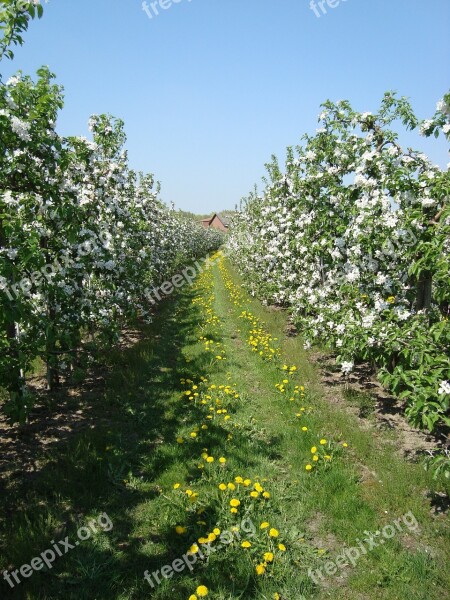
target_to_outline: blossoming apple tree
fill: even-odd
[[[267,167],[269,176],[263,193],[254,192],[247,198],[232,227],[229,250],[253,293],[263,299],[290,307],[307,345],[324,344],[336,351],[344,372],[349,374],[356,361],[368,361],[378,369],[380,379],[406,403],[406,413],[413,423],[431,430],[442,424],[449,425],[449,395],[444,384],[450,379],[450,328],[448,323],[450,295],[450,174],[432,164],[422,152],[402,148],[393,126],[400,122],[408,129],[418,128],[419,122],[407,100],[386,92],[377,114],[355,112],[348,102],[324,103],[316,135],[303,137],[303,146],[288,149],[285,170],[281,169],[275,157]],[[450,93],[438,105],[434,118],[421,124],[421,132],[425,135],[444,133],[449,139]]]
[[[30,409],[31,399],[26,387],[26,373],[38,357],[46,364],[49,389],[58,385],[61,376],[69,376],[94,350],[117,341],[121,327],[138,317],[149,319],[148,291],[161,283],[184,265],[218,247],[223,241],[222,235],[181,218],[159,199],[159,188],[152,175],[134,172],[129,166],[124,146],[126,139],[123,122],[108,115],[94,115],[89,122],[93,140],[77,137],[62,137],[54,130],[57,116],[63,105],[62,91],[47,68],[41,68],[36,82],[21,73],[0,84],[0,385],[10,395],[5,408],[12,420],[23,421]],[[23,42],[20,34],[41,7],[38,2],[1,2],[0,20],[4,26],[4,37],[0,46],[2,57],[12,57],[9,45]]]

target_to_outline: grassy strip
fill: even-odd
[[[445,597],[448,587],[448,527],[445,517],[436,519],[430,513],[430,498],[443,484],[434,481],[419,465],[407,463],[397,455],[393,436],[376,430],[362,430],[352,416],[341,412],[323,398],[317,374],[311,364],[299,338],[288,338],[282,334],[286,328],[286,314],[266,309],[258,302],[243,294],[243,305],[258,319],[262,319],[268,336],[282,338],[282,356],[288,364],[295,363],[304,379],[312,409],[296,423],[294,415],[299,414],[298,401],[290,402],[288,393],[268,397],[266,390],[274,387],[280,380],[276,370],[261,367],[257,351],[246,362],[245,371],[248,384],[252,378],[255,405],[251,409],[259,425],[273,432],[284,432],[277,439],[276,447],[284,470],[299,481],[297,502],[291,502],[292,514],[290,522],[299,529],[308,530],[306,537],[312,543],[318,540],[327,551],[315,565],[323,568],[329,558],[333,561],[342,545],[357,546],[356,540],[364,539],[364,530],[375,532],[411,510],[419,524],[417,532],[404,531],[361,558],[352,569],[338,569],[337,577],[318,578],[322,590],[317,592],[319,597],[350,598],[371,597],[391,599],[407,597],[420,599]],[[317,437],[348,441],[350,451],[346,461],[340,460],[328,471],[306,475],[304,469],[310,446],[317,445]],[[231,304],[223,288],[220,295],[225,310],[228,305],[229,315],[240,313],[240,301],[233,298]],[[240,291],[240,278],[233,272],[227,284]],[[234,355],[237,365],[245,363],[245,358],[239,354],[239,344],[235,345]],[[245,335],[248,341],[249,335],[248,327],[240,336]],[[307,426],[308,432],[301,431],[302,426]]]

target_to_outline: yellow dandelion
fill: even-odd
[[[279,531],[277,529],[273,528],[271,528],[269,532],[269,536],[275,538],[279,536]]]

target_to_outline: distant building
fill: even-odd
[[[223,232],[228,232],[229,223],[228,219],[216,213],[211,217],[201,220],[201,223],[204,227],[209,228],[211,227],[219,230]]]

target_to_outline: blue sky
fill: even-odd
[[[57,126],[61,135],[88,135],[87,120],[92,113],[110,113],[125,120],[130,161],[133,168],[153,172],[162,184],[162,196],[167,202],[174,201],[177,207],[201,214],[232,207],[258,183],[265,172],[264,165],[273,153],[283,159],[286,146],[297,144],[304,132],[314,132],[321,101],[348,99],[358,111],[375,111],[386,89],[409,97],[420,119],[431,116],[439,99],[449,87],[450,41],[450,0],[343,0],[318,19],[309,6],[309,0],[182,0],[150,19],[142,9],[141,0],[50,0],[41,21],[32,23],[24,47],[17,49],[15,61],[1,66],[5,77],[20,69],[32,75],[40,65],[47,63],[65,89],[66,103]],[[435,163],[445,167],[449,159],[445,139],[429,140],[409,135],[401,140],[425,151]]]

